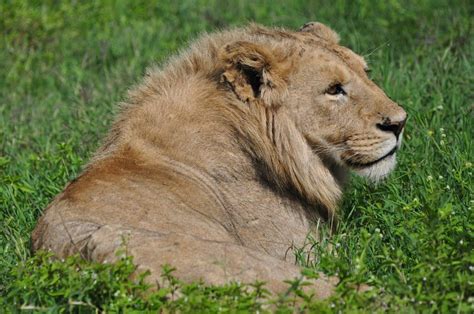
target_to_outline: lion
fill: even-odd
[[[131,91],[103,145],[78,177],[69,183],[45,210],[32,235],[32,248],[52,250],[59,258],[78,253],[86,259],[100,262],[113,261],[125,238],[128,253],[132,255],[139,270],[151,270],[150,282],[159,278],[163,264],[170,264],[176,268],[175,276],[184,281],[202,280],[209,284],[222,284],[232,281],[245,282],[264,281],[271,292],[279,293],[288,289],[283,280],[299,277],[301,269],[287,258],[289,248],[302,246],[309,235],[316,236],[316,225],[321,221],[333,226],[337,219],[337,207],[350,170],[376,181],[387,176],[394,167],[407,114],[367,76],[368,67],[363,58],[349,49],[339,45],[339,37],[332,29],[318,22],[310,22],[297,31],[280,28],[269,28],[255,24],[205,35],[162,67],[149,70],[143,82]],[[313,282],[316,296],[323,298],[331,294],[337,279],[323,276]]]

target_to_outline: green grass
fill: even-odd
[[[0,3],[0,224],[0,307],[15,312],[21,309],[83,312],[156,309],[163,308],[173,311],[258,311],[266,303],[287,313],[293,305],[316,311],[467,312],[474,312],[474,216],[473,171],[474,105],[473,24],[474,6],[467,1],[401,1],[185,1],[152,3],[148,1],[96,1],[91,3],[62,1],[6,1]],[[261,287],[250,289],[246,286],[207,287],[199,283],[186,285],[175,280],[167,268],[164,273],[165,286],[150,294],[141,278],[128,279],[134,267],[128,257],[114,265],[88,264],[76,258],[54,262],[45,254],[32,258],[29,248],[29,236],[42,210],[70,179],[74,178],[99,144],[110,124],[117,106],[128,88],[139,81],[147,66],[164,60],[202,32],[253,21],[269,25],[282,25],[295,28],[310,20],[325,21],[340,33],[343,44],[366,56],[373,70],[373,77],[387,93],[407,110],[409,118],[397,169],[386,182],[374,186],[355,176],[341,208],[341,222],[335,235],[315,244],[310,252],[316,257],[310,268],[341,276],[342,281],[336,295],[327,301],[317,302],[302,294],[299,282],[293,282],[286,296],[268,298]],[[369,283],[375,288],[367,294],[354,294],[347,286],[359,282]],[[303,265],[307,259],[309,246],[295,256]],[[170,293],[178,286],[183,292],[181,296]]]

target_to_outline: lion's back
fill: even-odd
[[[188,184],[175,173],[162,167],[149,168],[131,163],[119,158],[102,161],[85,171],[80,177],[68,184],[64,191],[46,208],[32,235],[32,246],[34,250],[43,249],[50,249],[62,257],[88,250],[89,240],[102,228],[117,228],[117,232],[127,235],[128,231],[139,230],[152,234],[161,235],[172,233],[191,233],[195,236],[210,240],[232,240],[224,225],[225,217],[220,217],[218,212],[207,215],[202,212],[217,207],[212,198],[201,193],[192,184]],[[107,242],[107,239],[99,239],[99,242]]]

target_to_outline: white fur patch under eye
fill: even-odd
[[[327,96],[330,100],[335,101],[341,102],[345,101],[346,97],[346,95],[340,94],[335,95],[331,95],[327,94]]]

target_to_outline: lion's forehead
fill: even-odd
[[[286,53],[283,54],[293,59],[297,55],[302,56],[309,52],[310,53],[324,54],[335,61],[339,61],[340,66],[345,66],[365,78],[365,72],[368,68],[368,64],[364,58],[345,46],[319,38],[307,32],[296,32],[283,29],[271,28],[265,28],[258,25],[253,25],[244,32],[248,35],[261,39],[270,46],[282,48]]]
[[[366,74],[367,65],[364,59],[354,53],[338,49],[340,48],[329,49],[325,47],[322,48],[314,47],[306,56],[306,58],[301,59],[301,68],[306,72],[318,71],[319,77],[332,80],[342,84],[346,84],[353,80],[355,76],[367,83],[369,80]],[[370,87],[373,84],[369,84]]]
[[[345,65],[349,67],[352,70],[359,74],[364,74],[368,67],[367,63],[363,57],[357,54],[348,48],[341,46],[335,45],[330,47],[330,51],[326,52],[331,55],[332,55],[341,61]]]
[[[315,40],[314,38],[308,41],[307,40],[303,41],[303,46],[305,46],[307,51],[313,52],[324,53],[327,55],[335,57],[348,65],[352,68],[359,71],[363,71],[367,69],[368,65],[365,59],[347,47],[336,44],[332,44],[321,40]]]

